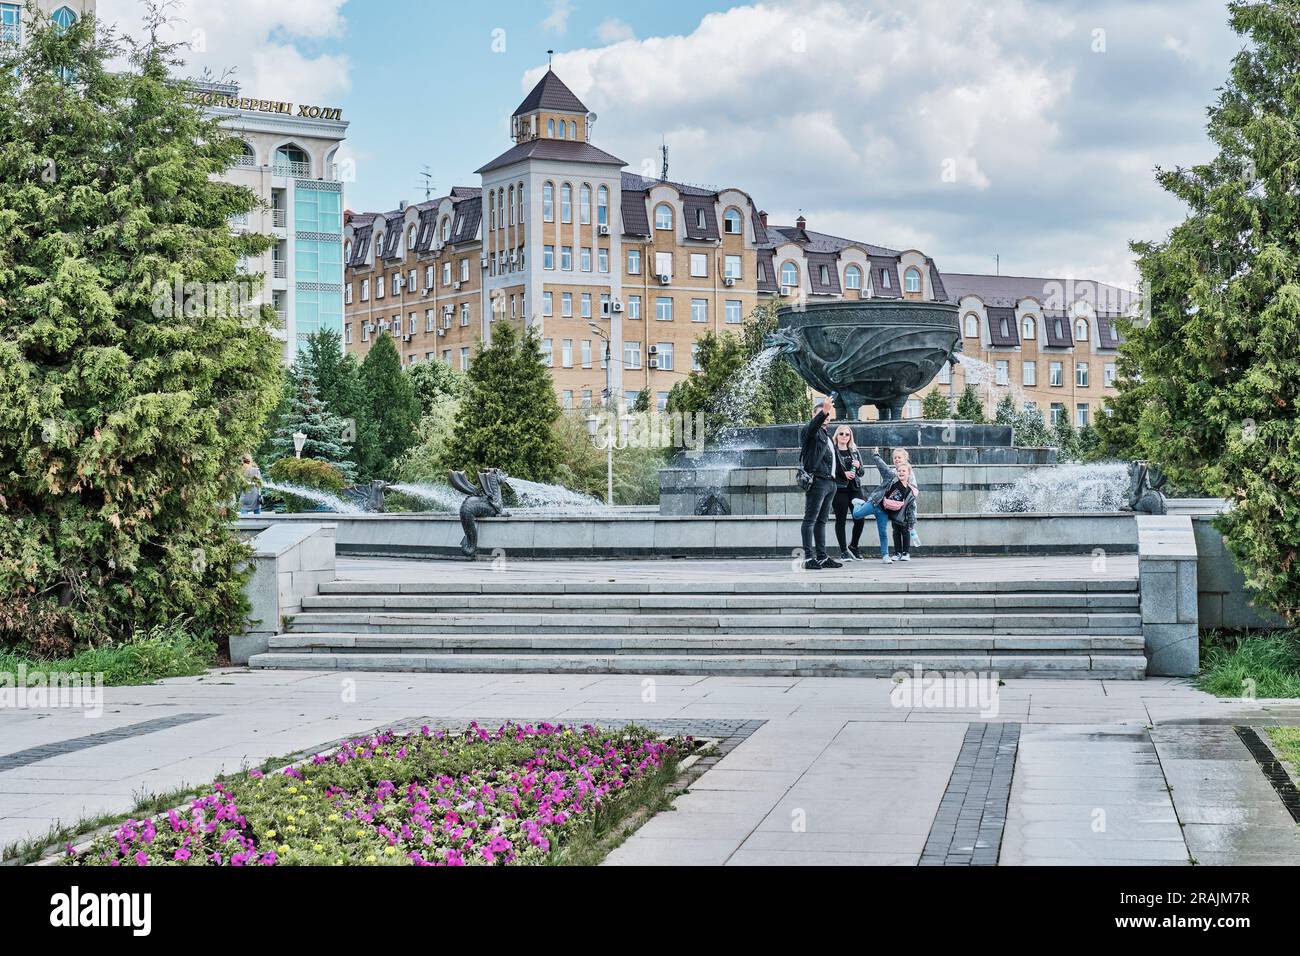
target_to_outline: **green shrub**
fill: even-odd
[[[948,398],[939,388],[935,388],[925,396],[922,402],[922,417],[926,419],[937,420],[947,419],[950,415],[951,411]]]
[[[1230,634],[1215,632],[1207,635],[1202,641],[1202,671],[1196,682],[1200,689],[1221,697],[1240,697],[1250,691],[1258,698],[1300,698],[1300,631],[1291,630],[1264,633]]]
[[[83,650],[70,657],[45,659],[17,651],[0,653],[0,672],[16,672],[20,664],[25,664],[28,672],[103,674],[105,685],[116,686],[142,684],[166,678],[202,674],[217,662],[217,646],[211,640],[193,635],[183,624],[174,623],[159,626],[144,634],[121,643]]]

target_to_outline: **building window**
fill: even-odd
[[[1081,387],[1088,387],[1089,381],[1089,373],[1088,364],[1083,362],[1076,362],[1076,386]]]
[[[628,274],[637,275],[641,274],[641,250],[634,248],[629,248],[627,254],[627,270]]]
[[[608,226],[609,193],[608,188],[602,185],[598,188],[597,195],[597,224],[601,226]]]
[[[708,321],[708,300],[704,298],[691,298],[691,322],[703,323]]]
[[[1077,403],[1076,408],[1076,419],[1075,423],[1077,427],[1082,428],[1087,427],[1089,423],[1090,406],[1086,403]]]
[[[1059,361],[1053,361],[1049,363],[1049,385],[1053,387],[1063,387],[1063,363]]]
[[[672,207],[666,203],[662,203],[655,207],[655,228],[658,230],[672,230],[674,217]]]
[[[561,223],[572,223],[572,188],[570,184],[564,183],[561,188]]]
[[[416,312],[410,312],[408,318],[408,331],[410,335],[415,335],[418,330],[418,316]]]
[[[742,304],[741,300],[729,299],[724,302],[725,310],[725,322],[728,324],[741,324],[743,319],[742,314]]]
[[[702,368],[699,358],[699,342],[693,342],[691,346],[691,371],[700,371]]]
[[[890,289],[891,287],[890,271],[887,269],[882,269],[881,272],[882,287],[885,289]]]
[[[552,245],[544,245],[543,250],[543,266],[545,270],[554,270],[555,266],[555,247]]]
[[[905,417],[910,419],[921,418],[921,401],[912,399],[906,402]]]
[[[543,184],[543,222],[554,222],[554,184],[548,181]]]
[[[547,120],[547,133],[548,137],[554,138],[555,134],[555,121],[552,117]]]
[[[353,343],[353,327],[350,322],[345,324],[344,330],[345,334],[345,344],[349,345]]]
[[[628,340],[624,344],[624,367],[628,370],[635,370],[642,368],[641,359],[641,342]]]
[[[470,348],[466,346],[460,348],[459,359],[460,369],[463,371],[468,371],[470,364]]]
[[[470,276],[470,265],[468,257],[460,260],[460,281],[465,282],[469,280]]]
[[[799,283],[798,267],[792,262],[788,261],[782,264],[780,273],[782,286],[791,288],[796,287]]]
[[[1064,415],[1065,409],[1063,404],[1057,403],[1051,403],[1049,409],[1049,424],[1054,427],[1058,425]]]
[[[725,234],[738,235],[742,233],[742,217],[740,212],[733,208],[729,208],[724,214],[723,224]]]
[[[1103,384],[1107,387],[1113,387],[1116,375],[1116,365],[1113,363],[1105,363],[1103,370]]]
[[[549,337],[541,339],[541,350],[544,364],[549,367],[553,367],[554,362],[553,347],[553,340]]]
[[[1009,360],[997,360],[995,364],[995,383],[1000,386],[1006,386],[1009,381]]]
[[[2,3],[0,7],[0,42],[10,42],[16,44],[21,41],[22,31],[21,8],[19,4],[13,3]]]
[[[385,297],[385,276],[381,275],[376,277],[375,296],[376,299],[381,299]]]
[[[632,295],[628,297],[627,308],[627,315],[630,320],[637,320],[641,319],[641,308],[642,300],[640,295]]]
[[[353,285],[349,282],[345,287],[345,304],[349,305],[353,303]]]
[[[862,287],[862,273],[859,267],[855,265],[849,265],[845,271],[845,288],[851,290],[860,290]]]
[[[936,377],[936,381],[940,384],[950,384],[951,380],[951,365],[945,361],[940,368]]]
[[[740,256],[732,255],[727,255],[724,259],[724,276],[738,281],[742,276],[742,260]]]
[[[830,285],[829,268],[827,265],[823,264],[819,266],[819,282],[824,287]]]
[[[690,256],[690,275],[693,277],[707,277],[708,273],[707,264],[707,254],[692,253]]]
[[[568,134],[570,140],[577,140],[577,130],[576,121],[569,121],[568,126],[569,133]]]
[[[1088,323],[1084,318],[1078,318],[1075,324],[1075,337],[1078,342],[1087,342],[1089,337]]]
[[[1036,361],[1027,361],[1023,363],[1022,378],[1022,384],[1026,386],[1036,386]]]
[[[470,305],[467,303],[462,303],[460,307],[460,324],[462,327],[470,325]]]
[[[368,342],[370,337],[370,326],[368,322],[364,321],[361,324],[361,338],[362,342]]]
[[[582,247],[580,251],[580,260],[581,270],[585,272],[592,272],[592,251],[590,247]]]
[[[565,368],[573,368],[573,339],[563,339],[561,350],[561,365]]]
[[[542,313],[544,317],[549,317],[553,315],[553,293],[549,291],[545,291],[542,295]]]
[[[426,327],[425,332],[435,332],[435,313],[433,309],[428,309],[425,313]]]
[[[573,317],[573,296],[571,292],[565,292],[561,294],[562,306],[561,317]]]
[[[1022,338],[1025,340],[1033,340],[1036,335],[1036,323],[1033,315],[1026,315],[1023,320],[1022,327]]]
[[[660,342],[657,346],[658,369],[670,371],[674,370],[674,344],[671,342]]]
[[[591,223],[591,189],[589,185],[584,183],[580,188],[579,209],[579,219],[580,223],[585,225]]]
[[[969,313],[965,316],[964,323],[964,335],[969,338],[974,338],[979,336],[979,321],[978,316],[973,313]]]
[[[592,368],[592,344],[590,340],[583,340],[581,343],[581,364],[583,368],[588,369]]]
[[[598,271],[604,274],[608,274],[610,270],[609,253],[609,249],[605,247],[600,247],[597,251],[597,265]]]
[[[360,300],[364,302],[368,301],[370,297],[370,279],[363,279],[361,283]]]
[[[581,293],[581,316],[584,318],[592,318],[592,293]]]
[[[600,313],[603,317],[607,317],[611,315],[611,298],[609,293],[601,293],[599,299]]]
[[[659,321],[673,321],[673,299],[669,296],[660,296],[656,298],[656,319]]]
[[[914,268],[909,268],[905,274],[905,291],[909,293],[921,293],[921,276],[919,271]]]
[[[561,247],[561,255],[560,268],[564,271],[572,271],[573,265],[573,253],[572,246],[566,245]]]
[[[656,275],[666,277],[670,280],[673,274],[673,254],[670,252],[657,252],[655,258]]]

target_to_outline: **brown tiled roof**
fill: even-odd
[[[467,242],[476,239],[482,216],[482,200],[481,196],[459,200],[453,207],[453,219],[451,232],[448,242],[452,244]]]
[[[386,259],[400,258],[403,253],[401,244],[402,240],[404,212],[394,212],[386,215],[385,226],[383,237],[383,248],[380,252],[379,258]]]
[[[942,277],[933,260],[927,257],[927,262],[929,269],[930,276],[934,299],[937,301],[942,302],[947,300],[947,294],[945,284]]]
[[[900,298],[902,294],[901,285],[898,269],[898,257],[892,256],[871,254],[869,258],[871,268],[873,296],[877,297],[890,298]],[[883,273],[889,273],[889,287],[884,286]]]
[[[1059,313],[1054,315],[1044,315],[1042,322],[1045,333],[1045,344],[1050,347],[1065,348],[1073,348],[1074,341],[1071,315]]]
[[[1099,344],[1100,348],[1115,349],[1122,344],[1123,338],[1116,326],[1116,316],[1104,314],[1098,314],[1097,319],[1099,338]]]
[[[647,199],[647,193],[639,190],[629,190],[625,188],[621,192],[621,205],[622,227],[623,234],[632,236],[649,237],[651,233],[646,207]]]
[[[779,290],[775,269],[774,250],[770,247],[757,249],[757,262],[762,264],[766,271],[766,276],[760,278],[757,285],[757,291],[775,293]]]
[[[1020,345],[1019,332],[1014,308],[1008,307],[986,306],[990,336],[990,344],[995,347],[1016,347]]]
[[[513,116],[519,116],[539,109],[557,112],[588,113],[587,108],[559,78],[549,67],[546,73],[525,98],[514,112]]]
[[[356,225],[353,230],[351,256],[346,264],[351,267],[364,265],[372,236],[373,224],[368,222],[364,225]]]
[[[480,168],[475,172],[481,174],[528,159],[544,159],[624,166],[626,162],[587,143],[570,140],[539,138],[516,145]]]
[[[1058,300],[1072,289],[1075,297],[1095,292],[1094,309],[1099,312],[1115,313],[1125,311],[1135,299],[1134,293],[1113,285],[1085,280],[1035,277],[997,276],[974,274],[945,273],[944,277],[947,290],[947,301],[955,302],[965,295],[977,295],[988,305],[1015,307],[1022,298],[1034,298],[1048,308],[1062,309],[1068,303]]]
[[[838,256],[830,253],[806,253],[808,267],[811,293],[816,294],[840,294],[841,290],[838,269]],[[822,283],[820,274],[823,266],[827,269],[827,281]]]
[[[716,240],[720,238],[714,206],[716,199],[715,193],[706,196],[694,195],[683,195],[686,238],[696,240]],[[701,212],[703,221],[701,226],[700,219]]]

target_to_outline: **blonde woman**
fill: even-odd
[[[839,561],[863,560],[858,550],[865,521],[856,517],[853,521],[851,545],[846,538],[846,526],[848,513],[851,509],[853,500],[862,496],[861,483],[863,464],[861,453],[856,445],[851,427],[843,423],[834,430],[833,441],[836,459],[835,466],[836,490],[832,503],[833,512],[835,516],[835,531],[840,550]]]

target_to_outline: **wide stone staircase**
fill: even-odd
[[[340,580],[325,584],[250,663],[253,668],[482,672],[616,673],[804,676],[885,676],[920,665],[927,670],[994,671],[1004,677],[1100,678],[1141,679],[1146,670],[1137,579],[968,580],[956,581],[853,581],[808,574],[734,581],[638,581],[494,580],[486,573],[480,579],[411,582]]]

